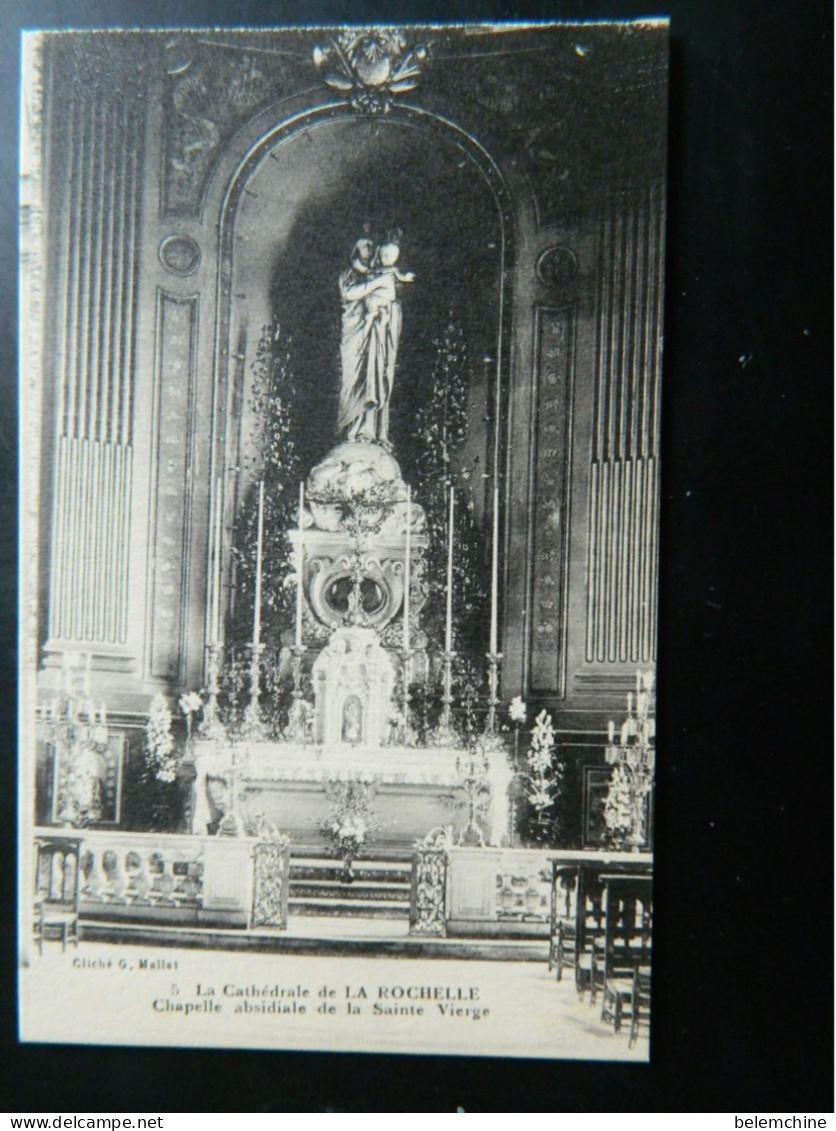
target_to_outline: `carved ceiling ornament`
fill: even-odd
[[[342,30],[327,46],[314,46],[313,61],[322,74],[327,86],[347,98],[351,106],[359,112],[374,115],[389,112],[393,97],[413,91],[420,85],[429,55],[428,48],[422,44],[411,49],[403,32],[397,29],[376,28]]]

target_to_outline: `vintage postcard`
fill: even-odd
[[[22,83],[21,270],[20,1021],[25,1041],[373,1051],[646,1061],[650,1051],[658,505],[668,31],[666,20],[611,23],[25,33]]]

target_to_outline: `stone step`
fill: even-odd
[[[368,899],[350,900],[341,900],[334,898],[321,898],[311,897],[297,898],[291,893],[289,900],[289,914],[305,916],[367,917],[372,918],[409,919],[409,902],[397,902],[389,900]]]
[[[397,882],[409,884],[411,876],[411,864],[372,860],[356,860],[353,864],[352,871],[355,879],[360,879],[364,882]],[[330,858],[291,858],[290,881],[327,880],[339,882],[344,872],[343,862]]]
[[[291,898],[301,899],[310,897],[314,898],[331,899],[354,902],[358,900],[373,899],[384,901],[409,901],[410,883],[372,883],[361,880],[348,884],[334,880],[312,879],[293,879],[291,881],[290,892]]]
[[[333,916],[339,918],[362,916],[374,919],[409,919],[412,858],[402,853],[399,858],[388,857],[384,859],[378,857],[360,858],[353,862],[351,883],[344,882],[344,862],[329,855],[306,854],[291,858],[289,897],[289,913],[301,916]]]

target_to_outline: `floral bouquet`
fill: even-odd
[[[373,838],[373,833],[380,825],[372,807],[373,784],[358,780],[330,782],[331,810],[328,818],[321,826],[321,830],[330,841],[333,854],[345,862],[346,873],[350,875],[352,863]]]

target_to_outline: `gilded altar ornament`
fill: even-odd
[[[414,91],[420,84],[429,54],[427,47],[422,45],[410,49],[403,33],[397,29],[370,28],[366,29],[348,29],[341,32],[327,45],[314,47],[313,60],[330,89],[346,97],[355,110],[375,116],[390,111],[393,97]]]

